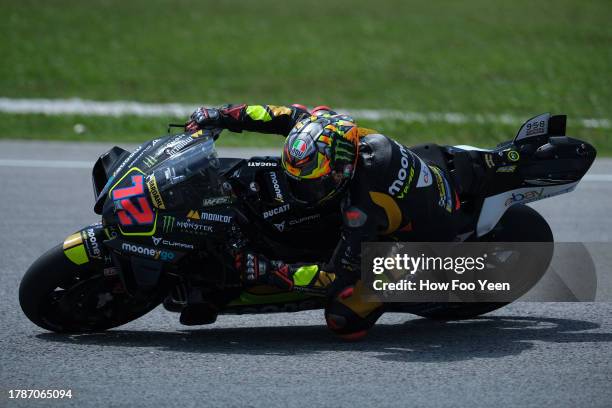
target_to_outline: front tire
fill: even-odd
[[[102,271],[94,269],[87,264],[79,266],[71,262],[64,254],[62,245],[58,245],[45,253],[32,264],[22,279],[19,290],[19,300],[21,308],[30,321],[44,329],[60,333],[80,333],[101,331],[122,325],[138,318],[155,308],[161,301],[161,295],[143,295],[131,296],[124,292],[120,294],[113,285],[113,280],[105,277]]]

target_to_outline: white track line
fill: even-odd
[[[92,169],[95,162],[83,161],[49,160],[16,159],[0,159],[0,167],[24,167],[47,168],[77,169],[82,168]]]
[[[28,159],[0,159],[0,167],[20,167],[43,168],[83,169],[91,169],[94,163],[87,161],[48,160]],[[581,181],[594,182],[612,182],[612,174],[588,174],[583,177]]]
[[[612,175],[610,174],[587,174],[581,179],[584,181],[605,182],[612,182]]]
[[[174,103],[162,104],[125,101],[97,101],[77,99],[17,99],[0,97],[0,112],[18,114],[75,115],[98,116],[108,116],[117,117],[126,115],[143,116],[169,116],[185,118],[194,110],[196,104],[186,104]],[[337,108],[341,112],[347,112],[359,119],[376,120],[396,120],[409,123],[447,123],[454,124],[483,123],[504,124],[520,126],[528,117],[521,118],[514,115],[506,114],[477,113],[471,114],[447,112],[412,112],[382,109],[381,110],[363,109]],[[570,118],[570,123],[575,123],[584,128],[601,128],[608,129],[612,127],[612,120],[604,118]]]

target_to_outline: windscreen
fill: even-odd
[[[220,164],[218,159],[213,140],[209,138],[205,138],[184,149],[171,155],[165,160],[157,165],[147,179],[147,184],[157,207],[162,209],[197,208],[205,201],[226,196],[223,186],[223,182],[218,173]]]

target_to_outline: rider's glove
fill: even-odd
[[[235,267],[241,273],[242,280],[245,284],[250,285],[264,282],[271,268],[271,264],[269,260],[263,256],[252,252],[245,252],[243,253],[239,253],[235,256],[234,263]]]
[[[185,131],[195,132],[201,129],[210,129],[219,127],[221,117],[220,113],[218,109],[214,108],[200,107],[194,111],[190,117],[190,119],[185,125]]]
[[[289,276],[290,266],[280,261],[272,261],[261,255],[252,252],[238,253],[235,258],[235,267],[241,274],[242,280],[246,285],[269,284],[289,291],[293,286],[293,281]]]

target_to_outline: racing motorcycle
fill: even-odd
[[[101,216],[101,221],[85,227],[65,239],[63,243],[51,249],[32,264],[21,281],[19,299],[23,312],[37,326],[55,332],[93,332],[119,326],[142,316],[161,304],[168,310],[190,318],[180,319],[185,324],[212,323],[218,314],[230,314],[287,312],[324,308],[325,299],[308,293],[286,292],[271,286],[245,286],[235,265],[233,256],[246,248],[286,262],[326,262],[340,236],[341,216],[337,205],[317,210],[294,207],[287,198],[288,185],[280,165],[280,157],[219,158],[213,144],[222,130],[202,130],[165,136],[144,143],[131,152],[115,146],[99,157],[93,168],[92,177],[95,200],[94,211]],[[460,241],[497,242],[553,242],[553,235],[545,219],[526,203],[572,191],[593,163],[596,153],[594,147],[583,141],[565,136],[566,116],[545,113],[524,122],[515,138],[490,149],[461,146],[418,145],[410,148],[419,156],[449,174],[461,200]],[[413,313],[424,317],[442,319],[470,318],[496,309],[507,303],[495,302],[468,303],[386,303],[387,311]],[[552,253],[536,256],[542,275],[548,267]],[[531,282],[516,297],[527,291],[536,282]]]

